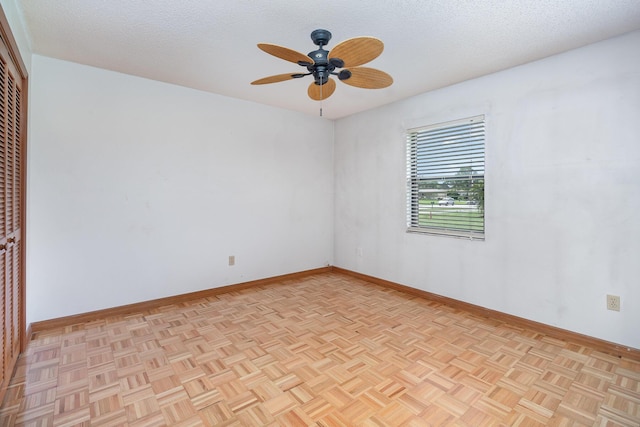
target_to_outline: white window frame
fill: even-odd
[[[410,129],[406,130],[407,158],[407,232],[449,236],[477,240],[485,240],[485,151],[486,145],[485,118],[483,114],[473,117]],[[458,199],[450,206],[449,194],[457,195]],[[463,173],[468,171],[468,176]]]

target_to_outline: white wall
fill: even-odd
[[[333,123],[323,119],[40,56],[33,55],[30,112],[27,267],[27,323],[325,266],[333,262]],[[236,266],[228,267],[228,255],[236,256]]]
[[[640,31],[430,93],[337,121],[335,139],[335,262],[338,266],[529,319],[640,349],[640,48]],[[473,242],[460,239],[406,233],[404,131],[408,128],[472,116],[485,113],[487,122],[486,163],[486,242]],[[621,313],[605,310],[605,294],[621,295]]]

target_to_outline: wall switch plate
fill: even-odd
[[[610,310],[616,311],[620,311],[620,298],[619,296],[611,295],[607,295],[607,309]]]
[[[230,266],[234,266],[235,264],[235,256],[231,255],[230,257],[229,255],[228,264]]]

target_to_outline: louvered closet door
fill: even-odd
[[[0,279],[4,282],[1,296],[2,310],[2,375],[0,392],[6,388],[21,348],[22,302],[21,246],[22,242],[21,227],[21,189],[22,156],[21,133],[21,113],[22,79],[8,52],[4,39],[0,48]]]

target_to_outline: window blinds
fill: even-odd
[[[484,224],[485,126],[484,115],[471,118],[409,130],[407,136],[407,221],[409,231],[451,235],[475,239],[484,239]]]

